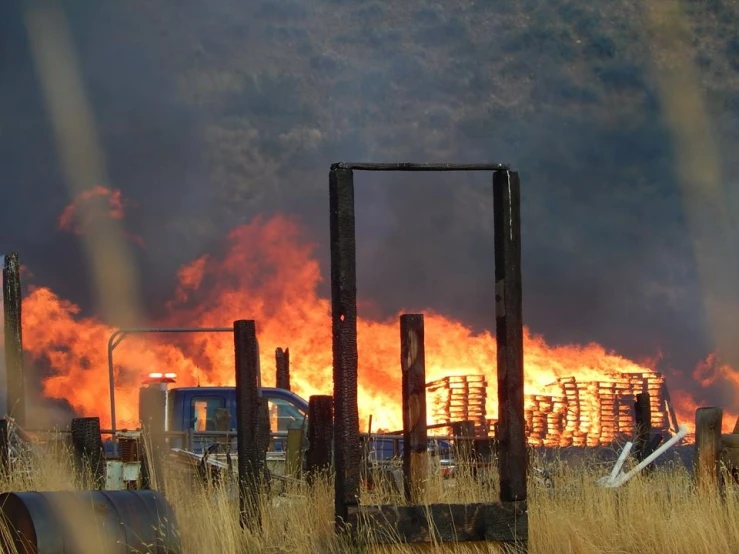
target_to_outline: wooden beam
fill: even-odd
[[[331,169],[357,170],[368,171],[430,171],[434,172],[443,171],[495,171],[508,169],[507,165],[498,163],[488,164],[466,164],[444,163],[365,163],[341,162],[332,164]]]
[[[411,502],[420,502],[428,472],[428,449],[425,374],[424,320],[423,314],[402,314],[400,319],[401,359],[402,383],[403,436],[404,444],[403,457],[404,491],[407,499]]]
[[[361,449],[359,441],[359,420],[357,395],[358,365],[357,332],[356,246],[355,225],[354,188],[352,169],[331,168],[329,179],[331,283],[334,420],[335,508],[335,518],[338,530],[346,520],[349,507],[357,506],[360,490]]]
[[[521,240],[520,217],[520,185],[518,173],[506,170],[494,172],[493,178],[495,260],[497,364],[498,386],[498,447],[500,498],[502,502],[525,501],[527,497],[526,446],[524,408],[523,325],[522,306]]]
[[[370,541],[377,544],[401,543],[462,543],[482,541],[512,543],[528,539],[527,502],[505,503],[497,503],[360,506],[349,510],[349,522],[359,529],[366,529],[370,534]]]
[[[236,320],[234,324],[235,370],[235,385],[236,397],[239,498],[240,523],[243,528],[248,526],[253,529],[261,529],[261,517],[259,501],[259,492],[264,464],[264,458],[260,425],[263,411],[260,385],[259,354],[256,333],[256,325],[254,320]]]

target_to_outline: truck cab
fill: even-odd
[[[236,451],[236,431],[237,427],[236,390],[234,386],[182,387],[169,387],[175,380],[176,375],[152,373],[142,387],[158,389],[163,394],[164,426],[168,436],[170,448],[186,450],[200,455],[217,441],[229,446],[232,451]],[[298,428],[307,432],[308,402],[298,395],[286,389],[267,387],[261,387],[262,400],[267,404],[270,439],[267,452],[268,460],[278,461],[284,459],[286,448],[288,430]],[[397,436],[367,435],[360,432],[360,440],[363,444],[367,460],[373,464],[384,464],[400,458],[403,452],[402,434]],[[453,468],[453,461],[448,458],[451,446],[448,441],[430,438],[428,448],[430,454],[437,456],[443,466]],[[161,399],[156,404],[161,407]]]
[[[236,396],[235,387],[180,387],[167,390],[167,432],[192,432],[193,435],[201,433],[226,432],[232,433],[231,438],[234,442],[237,425]],[[288,429],[303,428],[308,411],[308,402],[293,392],[283,389],[262,387],[262,400],[267,403],[271,436],[270,450],[283,451]],[[170,446],[174,448],[184,448],[183,439],[170,439]],[[196,441],[191,444],[196,452],[207,446],[203,441]]]

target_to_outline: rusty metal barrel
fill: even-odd
[[[94,491],[17,492],[0,494],[0,528],[0,544],[3,552],[22,554],[179,554],[181,550],[180,538],[174,513],[165,498],[158,491]]]

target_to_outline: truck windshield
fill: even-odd
[[[268,404],[270,423],[270,428],[271,432],[286,431],[291,428],[300,428],[305,420],[306,414],[294,404],[286,400],[278,398],[268,398]]]

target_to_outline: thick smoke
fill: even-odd
[[[152,316],[161,313],[179,265],[213,249],[229,229],[259,214],[286,212],[299,215],[321,241],[322,272],[328,277],[328,166],[334,161],[499,161],[512,163],[522,176],[525,320],[552,343],[597,341],[631,358],[662,356],[660,368],[677,368],[685,386],[696,363],[710,352],[694,258],[676,178],[670,132],[663,120],[638,15],[618,2],[613,7],[586,2],[470,2],[442,8],[419,0],[392,7],[387,3],[329,0],[310,3],[262,0],[250,3],[64,3],[105,152],[113,186],[138,205],[126,214],[126,227],[148,245],[137,253],[146,305]],[[483,329],[493,322],[492,186],[482,175],[356,175],[360,292],[367,315],[432,308]],[[76,237],[55,231],[57,216],[68,203],[28,46],[21,3],[9,0],[0,11],[0,178],[4,193],[0,208],[0,250],[18,250],[39,281],[87,309],[93,307],[83,254]],[[726,152],[739,140],[736,103],[730,89],[713,86],[707,98]],[[731,64],[733,51],[710,63]],[[525,28],[513,23],[525,12],[530,22]]]

